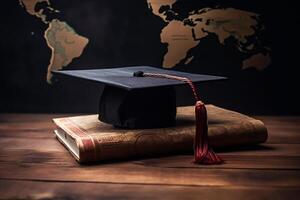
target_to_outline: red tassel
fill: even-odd
[[[212,149],[209,144],[208,131],[208,124],[207,111],[205,106],[203,102],[200,101],[195,86],[191,80],[187,78],[165,74],[150,73],[138,72],[137,72],[133,75],[138,76],[143,76],[163,78],[178,80],[188,83],[192,91],[196,101],[195,108],[196,125],[196,129],[194,145],[194,163],[201,164],[219,164],[223,163],[223,161],[220,157],[216,155]]]
[[[207,111],[205,106],[203,102],[199,101],[197,101],[195,105],[196,126],[195,140],[194,143],[194,163],[201,164],[219,164],[223,163],[223,160],[217,155],[214,152],[211,148],[209,144],[208,133],[208,126]]]

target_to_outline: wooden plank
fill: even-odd
[[[53,129],[55,129],[55,126],[52,122],[52,118],[59,117],[75,115],[77,114],[49,114],[51,115],[43,114],[0,114],[0,137],[13,137],[36,138],[51,138]],[[268,129],[269,133],[268,143],[279,144],[296,144],[300,143],[300,117],[281,117],[259,116],[255,117],[263,121],[264,121]]]
[[[242,187],[237,185],[233,187],[213,187],[173,186],[151,185],[119,184],[83,183],[48,182],[21,181],[8,180],[0,180],[0,199],[79,199],[77,200],[86,199],[162,199],[166,200],[171,199],[217,199],[222,200],[241,199],[245,200],[262,199],[273,199],[271,200],[288,199],[290,200],[297,199],[300,193],[298,188],[281,188],[259,187]]]
[[[150,159],[147,159],[136,161],[133,163],[143,165],[149,167],[172,168],[183,168],[187,169],[192,168],[203,168],[212,169],[210,168],[219,169],[242,169],[257,170],[261,169],[266,170],[273,170],[279,169],[290,170],[300,170],[300,157],[294,158],[296,157],[276,156],[252,156],[226,155],[220,154],[222,158],[226,161],[224,164],[215,166],[202,166],[196,165],[190,161],[192,161],[194,156],[174,156]]]
[[[235,148],[222,150],[218,153],[226,162],[226,164],[214,166],[214,168],[227,169],[233,168],[240,169],[238,168],[249,169],[300,169],[300,144],[267,144],[241,148]],[[74,160],[67,150],[54,138],[54,134],[51,138],[36,139],[18,138],[1,138],[0,143],[0,162],[26,164],[30,163],[39,164],[75,166],[79,166]],[[169,167],[188,168],[195,168],[200,167],[191,163],[193,157],[191,152],[190,154],[165,157],[145,160],[146,163],[153,165],[159,165],[163,167],[171,166]],[[136,161],[140,161],[142,159],[136,159]]]
[[[82,114],[71,113],[73,114],[19,114],[3,113],[1,114],[0,115],[0,124],[15,123],[30,123],[47,122],[51,122],[53,118],[71,116],[75,116],[80,115]],[[299,128],[300,126],[299,121],[300,123],[300,116],[252,116],[255,118],[261,120],[269,127],[282,127],[286,128],[293,127]]]
[[[258,116],[255,118],[262,120],[265,124],[267,128],[269,133],[269,137],[267,143],[271,143],[275,144],[276,143],[281,144],[279,143],[291,144],[300,143],[300,117],[296,116],[275,116],[277,117],[271,116]]]
[[[295,155],[287,156],[282,153],[271,155],[260,153],[250,152],[246,152],[241,155],[236,151],[232,152],[219,153],[220,156],[226,161],[225,164],[214,166],[214,168],[223,169],[294,169],[300,169],[300,156]],[[51,166],[55,165],[62,166],[73,166],[78,167],[80,166],[73,158],[68,151],[64,149],[60,151],[61,147],[58,147],[58,149],[53,149],[52,151],[36,150],[26,150],[20,149],[16,150],[12,149],[5,149],[1,150],[0,155],[0,163],[31,164],[43,164]],[[196,165],[192,163],[193,157],[192,155],[178,155],[176,156],[169,156],[156,158],[142,159],[138,159],[130,161],[122,161],[125,162],[133,162],[133,168],[137,164],[141,165],[145,165],[159,167],[184,168],[203,168],[202,166]],[[204,167],[211,168],[211,166],[204,166]],[[283,148],[284,144],[279,147]],[[100,165],[103,163],[99,163],[96,165]]]
[[[28,122],[51,121],[52,118],[60,117],[73,116],[81,115],[83,113],[75,113],[55,114],[50,114],[40,113],[42,114],[36,113],[32,114],[28,113],[27,114],[21,113],[1,113],[0,116],[0,123],[15,122]],[[263,121],[265,124],[270,125],[289,125],[291,124],[296,125],[294,124],[299,125],[300,117],[300,116],[253,116],[253,117]]]
[[[249,169],[217,169],[213,167],[185,168],[174,168],[134,165],[126,162],[124,163],[118,163],[115,165],[111,163],[107,164],[87,166],[73,167],[59,166],[55,167],[41,164],[22,164],[18,165],[14,164],[1,163],[0,168],[0,179],[25,180],[54,181],[81,182],[115,183],[132,184],[142,184],[177,185],[182,186],[186,185],[193,186],[232,186],[236,185],[245,186],[252,186],[263,187],[267,186],[280,187],[300,187],[300,175],[299,170],[257,170]]]
[[[0,114],[0,137],[13,137],[36,138],[49,138],[53,136],[53,131],[56,127],[52,120],[55,117],[61,117],[66,116],[63,114]],[[69,116],[69,114],[66,115]]]
[[[27,122],[31,123],[35,122],[42,122],[51,121],[53,117],[54,118],[57,117],[74,116],[79,115],[79,113],[77,114],[71,113],[73,114],[59,114],[33,113],[35,114],[27,113],[3,113],[1,114],[0,115],[0,123],[4,123],[23,122]]]
[[[297,124],[299,122],[300,118],[300,116],[252,116],[255,118],[261,120],[266,124],[270,125],[283,124],[283,125],[286,124],[286,125],[291,124]]]
[[[300,144],[261,144],[263,145],[258,145],[239,147],[230,148],[218,149],[219,153],[223,155],[244,155],[263,156],[267,155],[274,156],[300,156]],[[59,151],[66,151],[66,149],[58,142],[53,133],[51,133],[51,138],[29,138],[31,139],[25,138],[12,138],[8,137],[1,138],[0,143],[0,147],[1,151],[12,150],[35,150],[44,152]]]

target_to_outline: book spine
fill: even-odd
[[[79,158],[75,157],[78,162],[82,163],[87,162],[91,162],[99,160],[98,155],[99,154],[97,146],[94,138],[87,134],[85,130],[80,128],[80,127],[73,123],[70,119],[66,118],[61,118],[63,119],[55,119],[54,122],[66,133],[76,140],[77,146],[79,150]]]

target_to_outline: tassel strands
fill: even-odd
[[[198,164],[219,164],[223,163],[223,160],[217,155],[216,155],[212,149],[209,144],[208,131],[208,126],[207,111],[205,106],[203,102],[199,101],[197,101],[195,105],[196,128],[196,131],[194,143],[194,162]]]

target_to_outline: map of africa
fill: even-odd
[[[161,44],[167,44],[167,50],[163,56],[163,62],[160,64],[165,68],[172,68],[179,64],[187,65],[192,62],[195,56],[192,52],[193,49],[200,45],[203,40],[210,35],[216,35],[218,42],[222,45],[226,45],[226,40],[233,38],[235,42],[235,48],[240,52],[246,55],[246,59],[242,61],[242,69],[250,68],[254,68],[258,70],[264,70],[271,62],[270,49],[262,44],[258,35],[264,28],[258,14],[233,8],[213,7],[206,7],[192,10],[187,15],[183,15],[173,8],[177,0],[145,0],[152,14],[162,20],[165,24],[160,33]],[[47,81],[51,83],[51,70],[59,70],[69,65],[76,58],[80,57],[83,53],[85,48],[89,42],[89,38],[83,36],[71,27],[66,21],[62,21],[56,18],[48,19],[48,14],[61,12],[53,8],[49,0],[19,0],[21,4],[29,14],[39,18],[44,23],[48,26],[44,33],[44,37],[48,46],[51,50],[51,56],[48,67]]]

